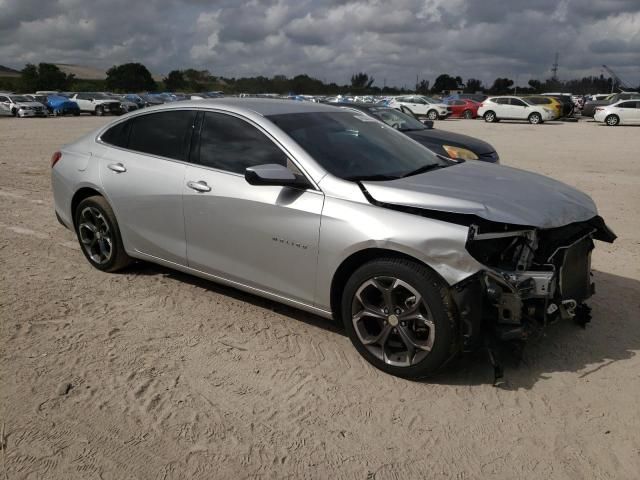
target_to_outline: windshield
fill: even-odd
[[[24,96],[18,95],[13,95],[9,97],[15,102],[31,102],[34,101]]]
[[[273,115],[267,117],[290,136],[324,168],[335,176],[349,180],[386,180],[399,178],[427,167],[439,168],[448,164],[429,150],[367,115],[348,112],[315,112]]]
[[[419,121],[409,115],[395,109],[389,108],[370,108],[369,111],[372,115],[388,125],[401,131],[425,130],[427,127]]]

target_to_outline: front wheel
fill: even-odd
[[[605,122],[608,126],[617,126],[619,123],[619,118],[615,115],[610,115],[606,117]]]
[[[542,118],[540,114],[536,112],[529,114],[528,120],[530,124],[537,124],[542,123]]]
[[[465,110],[463,113],[463,117],[466,119],[473,119],[473,112],[470,110]]]
[[[497,120],[496,115],[493,111],[490,111],[485,113],[484,118],[485,122],[490,123],[492,123],[496,121]]]
[[[427,117],[428,119],[433,121],[438,119],[438,112],[435,110],[429,110],[427,114]]]
[[[423,378],[434,374],[459,351],[455,333],[455,320],[447,287],[437,275],[425,266],[409,260],[394,258],[385,258],[368,262],[354,272],[345,287],[342,298],[341,311],[346,330],[354,346],[367,361],[384,372],[404,378]]]
[[[76,209],[74,217],[77,237],[83,252],[88,261],[97,269],[108,272],[113,272],[123,268],[132,262],[124,249],[117,221],[111,207],[104,197],[98,196],[92,196],[81,201]]]

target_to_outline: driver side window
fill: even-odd
[[[229,172],[243,174],[248,167],[266,164],[279,164],[289,168],[295,173],[300,173],[295,169],[290,167],[291,163],[284,152],[277,146],[264,134],[251,124],[234,116],[219,113],[205,112],[200,135],[198,163],[202,165]]]
[[[522,101],[518,99],[514,98],[511,98],[511,105],[520,106],[521,106],[523,107],[527,105]]]

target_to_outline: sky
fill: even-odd
[[[0,64],[21,69],[26,62],[70,63],[105,68],[125,62],[142,62],[155,74],[165,74],[174,69],[192,68],[209,70],[213,75],[229,77],[308,74],[327,82],[348,83],[353,72],[364,71],[375,77],[375,85],[415,86],[416,76],[433,82],[440,73],[480,79],[489,86],[496,77],[509,77],[524,86],[530,78],[543,79],[550,77],[556,51],[559,55],[558,78],[567,79],[603,73],[602,64],[606,64],[631,85],[640,85],[640,0],[383,0],[377,1],[295,0],[0,0]]]

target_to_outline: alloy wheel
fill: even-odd
[[[101,212],[95,207],[88,206],[81,211],[78,227],[79,236],[82,246],[92,261],[99,265],[107,263],[111,258],[113,251],[113,241],[111,231],[105,218]]]
[[[618,119],[615,115],[611,115],[607,117],[606,120],[607,125],[612,126],[616,126],[618,123]]]
[[[427,118],[430,120],[437,120],[438,116],[437,112],[434,110],[430,110],[428,113]]]
[[[422,296],[413,286],[398,278],[386,276],[379,276],[370,279],[361,284],[354,296],[351,309],[352,321],[356,333],[363,346],[377,358],[389,365],[401,367],[407,367],[417,364],[426,358],[432,350],[435,339],[435,325],[432,314]]]

